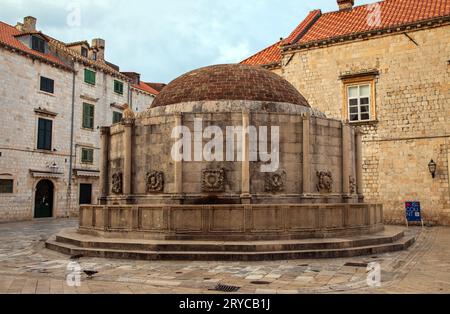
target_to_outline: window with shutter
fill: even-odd
[[[83,120],[82,127],[88,129],[94,129],[94,118],[95,106],[87,103],[83,103]]]
[[[96,74],[95,72],[88,69],[85,69],[85,83],[92,84],[90,85],[95,85],[96,83]]]
[[[53,121],[45,119],[39,118],[38,123],[38,138],[37,149],[47,150],[51,150],[52,148],[52,127]]]
[[[44,77],[41,76],[40,81],[40,90],[49,93],[54,93],[54,80]]]
[[[32,49],[39,52],[44,53],[45,53],[45,40],[44,40],[41,38],[36,36],[32,36]]]
[[[122,82],[115,80],[114,83],[114,92],[119,94],[122,95],[123,95],[123,90],[124,84]]]
[[[93,163],[94,155],[94,150],[92,149],[86,148],[82,148],[81,161],[83,163],[88,163],[92,164]]]

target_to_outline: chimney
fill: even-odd
[[[26,16],[28,17],[25,17],[23,22],[22,29],[23,32],[36,32],[36,26],[37,20],[36,18],[31,16]]]
[[[341,11],[352,10],[352,9],[354,5],[354,0],[337,0],[337,3],[339,7],[339,11]]]
[[[105,40],[103,39],[98,38],[92,40],[92,48],[97,50],[97,54],[96,59],[104,61],[105,59]]]

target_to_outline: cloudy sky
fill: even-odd
[[[108,60],[120,66],[122,71],[133,71],[141,73],[143,81],[168,82],[186,71],[212,64],[238,62],[289,34],[311,10],[319,8],[324,12],[337,10],[336,0],[154,0],[1,0],[0,20],[13,25],[27,15],[35,16],[38,20],[38,29],[62,41],[69,42],[99,37],[106,39],[106,55]],[[374,0],[356,0],[357,5],[377,2]]]

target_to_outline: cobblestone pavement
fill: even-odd
[[[136,261],[90,258],[82,258],[77,261],[83,270],[99,271],[91,280],[82,272],[80,287],[72,287],[67,284],[68,266],[71,261],[69,257],[43,248],[45,240],[62,229],[76,226],[77,220],[44,220],[28,222],[0,224],[0,293],[30,293],[34,294],[63,293],[218,293],[213,290],[219,283],[240,287],[238,293],[274,294],[315,293],[450,293],[450,228],[439,227],[425,229],[413,228],[409,231],[420,233],[417,243],[407,251],[373,256],[342,259],[320,260],[305,260],[254,262],[192,262]],[[364,264],[377,261],[381,266],[381,288],[372,288],[367,285],[367,269]],[[352,262],[352,266],[345,265]]]

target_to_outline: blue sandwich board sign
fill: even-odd
[[[419,202],[407,202],[405,203],[406,213],[406,218],[407,224],[410,222],[422,222],[422,226],[423,224],[422,214],[421,207],[421,203]]]

